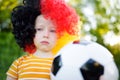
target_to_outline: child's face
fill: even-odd
[[[48,52],[46,51],[51,51],[54,46],[55,46],[57,39],[56,28],[54,24],[49,20],[44,18],[43,15],[39,15],[36,19],[35,24],[36,33],[34,39],[34,43],[36,47],[38,50]]]

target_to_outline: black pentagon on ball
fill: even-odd
[[[104,66],[100,64],[101,63],[94,61],[96,60],[90,59],[84,64],[83,65],[80,69],[80,73],[81,72],[84,79],[85,80],[99,80],[100,76],[104,74]]]
[[[56,76],[57,73],[62,66],[62,62],[61,55],[58,56],[54,58],[51,70],[54,75]]]

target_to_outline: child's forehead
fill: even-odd
[[[55,27],[55,24],[49,19],[51,18],[46,18],[42,15],[39,15],[36,19],[35,23],[37,27],[37,25],[41,26],[39,25],[43,26],[42,25],[44,26],[48,26]]]
[[[37,21],[46,22],[50,22],[51,24],[51,20],[49,18],[45,18],[43,15],[39,15],[36,19],[36,23]]]

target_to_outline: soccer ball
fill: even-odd
[[[94,42],[82,41],[75,41],[68,44],[60,50],[56,56],[55,57],[53,61],[53,62],[50,74],[51,78],[51,80],[118,80],[119,75],[118,70],[113,58],[112,54],[104,47],[99,44]]]

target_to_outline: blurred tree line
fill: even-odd
[[[77,12],[80,16],[80,20],[82,21],[82,26],[81,35],[84,39],[85,38],[88,36],[89,36],[90,40],[95,41],[101,44],[109,49],[112,53],[114,57],[116,63],[120,71],[120,43],[118,43],[114,45],[107,44],[105,41],[105,35],[109,34],[107,33],[112,33],[117,36],[120,36],[120,0],[70,0],[69,3],[71,5],[75,8]],[[0,80],[5,80],[6,76],[6,72],[13,61],[14,60],[20,56],[24,54],[24,52],[19,47],[16,43],[14,37],[11,32],[12,32],[12,25],[10,19],[10,14],[12,9],[17,5],[22,3],[22,0],[0,0]],[[111,40],[113,37],[110,38],[110,39]]]

